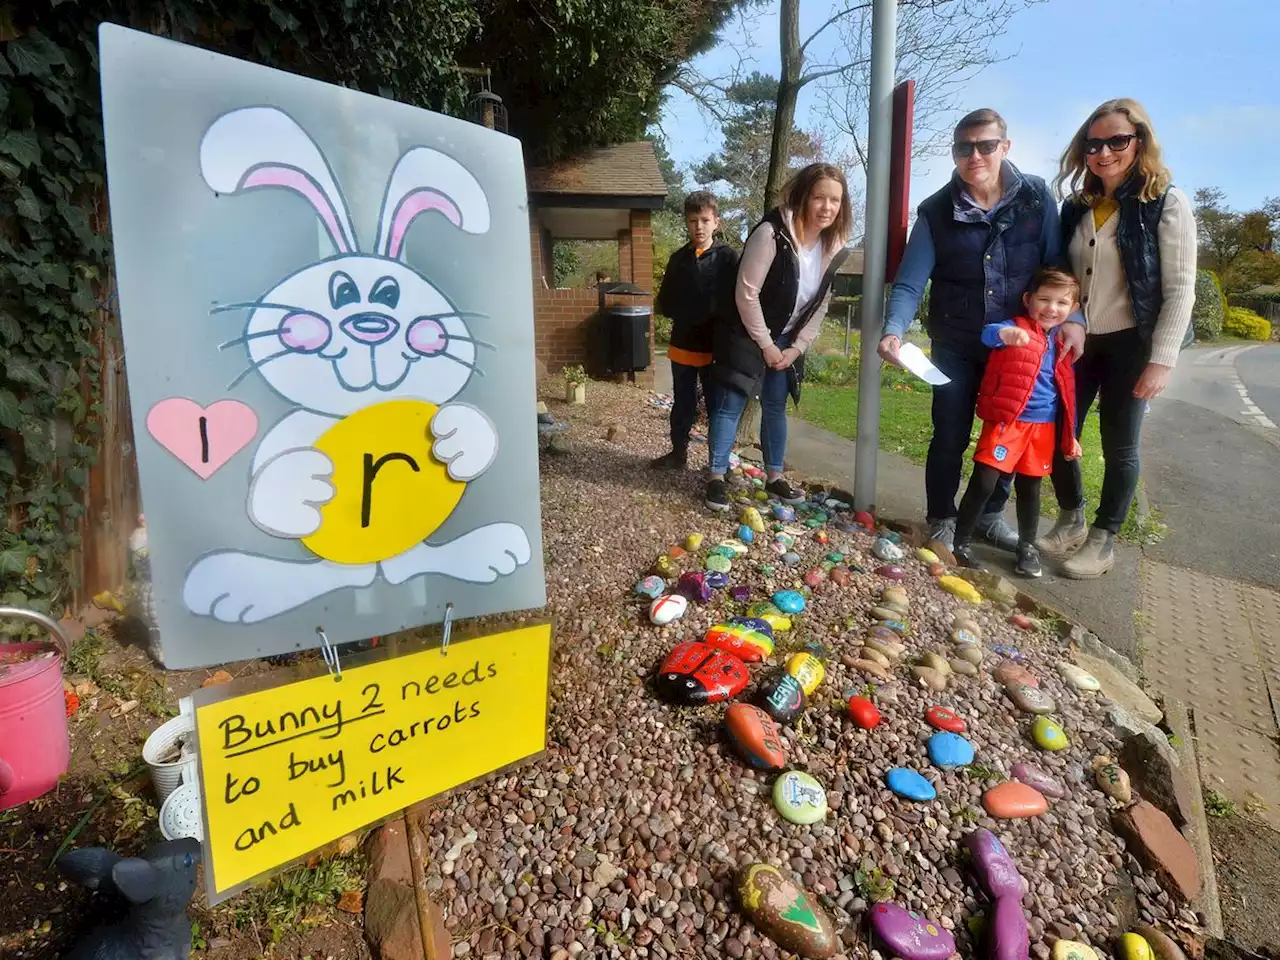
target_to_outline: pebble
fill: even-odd
[[[655,687],[659,695],[671,702],[684,705],[698,705],[732,698],[744,689],[749,679],[746,665],[737,658],[700,642],[688,641],[675,647],[662,664],[655,682]]]
[[[1110,798],[1126,804],[1133,799],[1131,780],[1128,773],[1118,764],[1106,758],[1102,758],[1094,763],[1093,770],[1095,781],[1102,792]]]
[[[1053,752],[1061,751],[1069,746],[1069,741],[1062,727],[1054,721],[1044,716],[1039,716],[1032,725],[1031,733],[1035,743],[1044,749]]]
[[[911,673],[919,682],[921,686],[934,692],[943,692],[947,686],[947,677],[932,668],[920,666],[914,666]]]
[[[973,761],[975,754],[972,744],[962,736],[949,732],[939,732],[932,735],[927,742],[927,750],[930,761],[943,770],[949,770],[969,765]]]
[[[662,595],[666,588],[666,581],[661,577],[656,575],[652,575],[644,578],[636,583],[634,587],[634,593],[639,596],[643,596],[652,599],[656,599]]]
[[[1014,684],[1032,687],[1039,687],[1039,680],[1028,669],[1015,661],[1006,659],[999,662],[993,672],[993,676],[997,682],[1007,686]]]
[[[1012,769],[1012,774],[1015,779],[1028,785],[1050,798],[1061,799],[1067,797],[1067,789],[1063,784],[1042,768],[1030,763],[1021,762],[1014,765]]]
[[[825,669],[820,659],[807,651],[795,654],[787,660],[786,671],[799,682],[806,696],[811,696],[824,679]]]
[[[934,670],[944,676],[950,675],[951,671],[950,666],[946,659],[936,652],[932,651],[928,651],[920,657],[920,665]]]
[[[649,610],[649,618],[652,623],[658,626],[665,626],[683,617],[687,609],[688,601],[685,597],[679,594],[671,594],[655,599],[651,604]]]
[[[771,865],[757,863],[745,868],[738,885],[738,900],[756,927],[783,949],[817,960],[834,956],[839,945],[831,920],[813,898]]]
[[[795,590],[783,590],[775,593],[772,598],[774,605],[784,614],[793,615],[801,613],[805,610],[806,604],[804,596]]]
[[[905,607],[909,604],[909,597],[906,591],[902,588],[898,586],[886,586],[881,591],[881,599],[887,605],[895,605]]]
[[[864,659],[870,660],[887,669],[892,666],[892,662],[891,658],[868,645],[865,644],[861,652]]]
[[[1046,812],[1049,806],[1044,795],[1030,786],[1018,781],[1007,781],[988,790],[983,794],[982,801],[984,809],[993,817],[1004,819],[1019,819],[1037,816]]]
[[[969,677],[978,676],[980,671],[976,665],[966,660],[957,658],[948,659],[948,664],[952,671],[957,674]]]
[[[856,695],[849,699],[848,704],[849,716],[856,725],[862,729],[867,730],[873,729],[881,723],[882,716],[880,711],[871,700],[864,696]]]
[[[958,734],[966,732],[966,722],[950,708],[939,705],[933,705],[928,708],[925,713],[926,722],[931,726],[939,730]]]
[[[846,665],[859,670],[881,680],[887,681],[892,679],[892,674],[882,666],[872,661],[860,658],[852,658],[848,660]]]
[[[905,570],[901,567],[895,564],[887,564],[876,568],[875,574],[885,579],[896,581],[902,580],[905,576]]]
[[[779,672],[764,682],[757,693],[756,703],[777,722],[786,724],[790,722],[803,711],[807,699],[800,682],[789,673]]]
[[[1055,712],[1056,704],[1053,698],[1046,693],[1034,687],[1020,684],[1012,684],[1005,688],[1006,694],[1018,709],[1027,713],[1039,715],[1046,715]]]
[[[946,573],[946,567],[940,562],[929,565],[927,569],[930,575],[937,579],[943,577]]]
[[[868,638],[863,643],[863,653],[864,657],[872,653],[876,654],[878,658],[883,658],[885,666],[890,666],[891,662],[901,656],[903,649],[900,644],[880,639]]]
[[[881,606],[877,606],[872,609],[870,613],[871,617],[880,621],[897,621],[901,615],[902,611]]]
[[[852,581],[852,574],[846,569],[841,567],[837,567],[830,572],[830,580],[838,586],[845,587],[850,585]]]
[[[787,759],[781,736],[774,720],[763,710],[750,704],[734,703],[725,712],[724,725],[728,738],[740,755],[753,767],[766,770],[779,770],[785,767]]]
[[[760,662],[772,655],[774,650],[774,644],[771,627],[767,622],[758,618],[733,618],[729,622],[711,627],[704,636],[703,643],[732,654],[747,662]]]
[[[1075,664],[1064,662],[1059,662],[1058,667],[1064,678],[1065,682],[1075,690],[1083,692],[1094,692],[1099,691],[1101,687],[1100,683],[1094,676]]]
[[[935,800],[937,793],[932,784],[918,772],[907,768],[898,767],[890,770],[885,774],[885,781],[890,790],[899,796],[910,800],[923,802]]]
[[[782,817],[790,822],[803,825],[814,824],[824,819],[828,811],[828,799],[822,786],[812,775],[799,771],[789,771],[780,775],[774,785],[773,794],[774,806]]]
[[[896,904],[890,903],[878,903],[870,911],[871,928],[893,956],[900,957],[904,960],[947,960],[956,950],[954,936],[938,923]]]
[[[957,650],[957,654],[959,658],[966,661],[975,666],[981,666],[983,655],[982,649],[975,645],[964,645]]]

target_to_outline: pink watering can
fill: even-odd
[[[43,626],[57,640],[16,643],[0,643],[0,810],[16,806],[43,795],[53,788],[68,768],[70,752],[61,666],[70,654],[70,640],[59,624],[47,616],[27,609],[0,606],[0,616],[27,620]]]

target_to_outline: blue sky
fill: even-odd
[[[962,111],[986,105],[1001,111],[1010,125],[1011,158],[1020,168],[1046,177],[1056,173],[1058,156],[1077,127],[1098,103],[1116,96],[1134,96],[1147,106],[1178,185],[1189,194],[1202,185],[1222,187],[1233,209],[1254,209],[1265,197],[1280,195],[1280,0],[1052,0],[1019,13],[997,47],[1010,60],[991,66],[968,83],[961,97]],[[731,27],[719,47],[694,62],[707,75],[722,74],[744,48],[754,60],[752,68],[775,74],[779,71],[776,2],[754,21],[748,35]],[[718,149],[718,127],[678,90],[665,106],[661,125],[676,163],[686,167]],[[913,206],[939,186],[952,169],[946,155],[914,162],[911,197]],[[802,92],[796,123],[806,129],[823,129],[819,98],[811,84]],[[801,0],[801,36],[805,36],[837,8],[831,0]]]

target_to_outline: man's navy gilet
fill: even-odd
[[[1017,317],[1023,310],[1022,297],[1035,270],[1041,265],[1045,186],[1039,178],[1023,175],[1006,162],[1007,189],[1013,192],[987,223],[982,211],[962,199],[963,180],[954,174],[951,183],[922,202],[918,214],[926,219],[936,252],[926,329],[932,339],[971,353],[986,352],[979,339],[983,325]]]

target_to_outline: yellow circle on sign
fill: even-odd
[[[317,532],[301,542],[319,557],[347,565],[388,560],[427,538],[454,511],[467,485],[448,476],[447,467],[433,458],[430,423],[438,408],[423,401],[397,400],[366,407],[345,418],[324,433],[314,445],[335,464],[331,482],[337,492],[321,509],[322,522]]]

